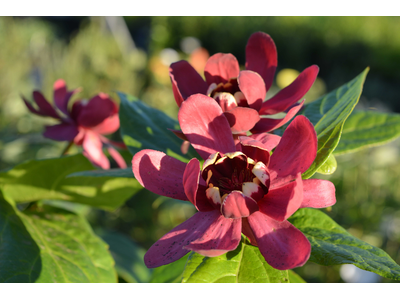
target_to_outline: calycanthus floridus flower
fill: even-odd
[[[33,113],[41,116],[54,118],[60,121],[60,124],[47,126],[43,134],[47,138],[59,141],[72,141],[77,145],[82,145],[83,149],[83,154],[95,165],[105,169],[110,169],[110,164],[102,149],[105,146],[120,168],[127,168],[126,163],[120,154],[113,146],[121,148],[127,147],[122,143],[111,141],[102,135],[114,133],[118,129],[120,125],[118,113],[118,107],[114,102],[107,94],[101,93],[92,97],[89,101],[83,100],[76,100],[69,111],[68,106],[69,101],[73,94],[79,91],[79,89],[68,91],[64,80],[60,79],[53,84],[55,108],[47,101],[41,92],[37,91],[33,91],[33,98],[37,106],[37,110],[32,104],[22,97],[28,109]]]
[[[297,103],[310,89],[316,78],[319,70],[318,66],[313,65],[305,69],[292,84],[283,89],[271,98],[264,102],[266,94],[272,85],[277,65],[277,49],[272,39],[267,33],[257,32],[250,36],[246,46],[246,70],[240,71],[237,59],[231,54],[217,53],[209,58],[204,69],[205,81],[189,63],[183,60],[170,65],[170,76],[175,99],[179,107],[190,95],[200,93],[212,97],[221,107],[229,122],[233,134],[239,134],[249,131],[256,133],[269,132],[287,123],[302,108],[304,101]],[[286,117],[280,119],[265,117],[287,111]]]
[[[214,99],[197,93],[184,101],[179,110],[178,119],[183,132],[195,149],[205,161],[202,167],[195,157],[186,164],[161,152],[152,150],[142,150],[133,157],[132,166],[135,177],[145,188],[157,194],[190,202],[197,208],[197,213],[162,237],[150,247],[144,258],[145,263],[150,269],[173,262],[191,251],[210,257],[217,256],[236,249],[241,239],[241,233],[247,236],[253,245],[258,246],[267,263],[277,269],[283,270],[301,266],[309,259],[311,248],[310,243],[300,230],[286,220],[299,208],[308,207],[320,208],[330,206],[336,202],[334,185],[330,181],[314,179],[303,180],[300,175],[307,170],[316,157],[317,141],[315,130],[307,118],[303,116],[296,117],[285,131],[277,147],[275,142],[269,143],[267,134],[258,139],[244,136],[239,137],[239,143],[235,144],[228,121],[224,116],[221,108]],[[270,151],[276,146],[271,156]]]

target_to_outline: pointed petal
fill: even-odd
[[[148,268],[152,268],[171,263],[182,257],[190,251],[189,249],[184,249],[183,247],[188,245],[193,241],[201,237],[210,226],[220,218],[220,213],[216,210],[209,212],[198,212],[193,216],[173,229],[162,237],[155,243],[150,248],[146,253],[144,257],[144,262]]]
[[[119,167],[120,168],[127,168],[127,165],[125,161],[121,155],[117,150],[110,146],[108,146],[107,149],[112,158],[113,158]]]
[[[308,207],[317,208],[322,208],[331,206],[336,203],[335,191],[335,187],[332,182],[326,180],[314,179],[309,179],[307,180],[303,180],[303,201],[301,204],[300,208]]]
[[[107,118],[117,113],[118,109],[116,105],[107,94],[99,93],[99,94],[90,99],[88,103],[82,107],[77,117],[77,121],[79,125],[89,128],[96,126],[103,122]]]
[[[222,53],[217,53],[210,57],[207,62],[204,70],[204,74],[206,79],[207,84],[210,85],[213,83],[219,84],[220,83],[226,83],[229,79],[238,77],[240,69],[236,57],[229,53],[228,54]]]
[[[115,114],[107,118],[99,124],[91,128],[91,130],[100,134],[105,134],[105,135],[113,133],[119,129],[120,125],[119,117],[118,113]]]
[[[300,104],[295,105],[291,108],[283,119],[281,119],[261,118],[260,120],[254,127],[251,131],[253,133],[262,133],[275,130],[276,129],[287,123],[289,120],[293,118],[302,107],[304,103],[304,99]]]
[[[98,134],[95,133],[90,131],[86,131],[83,141],[82,146],[84,151],[83,153],[91,162],[97,166],[101,167],[103,169],[109,169],[110,165],[109,161],[103,152],[102,147],[102,143],[100,138]]]
[[[251,71],[241,71],[239,75],[238,80],[239,87],[241,91],[244,95],[250,108],[252,108],[259,111],[263,104],[266,95],[266,91],[265,84],[262,78],[258,73]]]
[[[279,143],[281,139],[281,137],[277,135],[271,134],[264,132],[265,133],[253,134],[250,136],[248,137],[254,139],[262,143],[264,149],[268,150],[269,151],[273,150]]]
[[[171,64],[169,69],[169,73],[172,85],[174,96],[177,103],[178,107],[180,107],[182,102],[192,95],[198,93],[203,94],[207,94],[207,85],[199,73],[186,61],[182,60]]]
[[[257,242],[260,251],[269,265],[276,269],[283,270],[290,269],[304,265],[309,258],[311,251],[311,247],[310,243],[303,233],[287,221],[279,222],[272,219],[260,212],[256,212],[248,217],[248,221]]]
[[[241,191],[233,191],[225,198],[221,206],[221,212],[225,218],[238,219],[245,217],[247,217],[251,214],[258,210],[258,206],[256,201],[249,197],[244,195]]]
[[[44,114],[43,115],[49,116],[54,118],[59,119],[60,117],[56,111],[51,105],[45,98],[42,93],[38,91],[34,91],[33,94],[34,101],[35,101],[38,106],[40,112]]]
[[[192,95],[185,101],[182,104],[178,114],[178,119],[183,132],[193,146],[203,159],[207,159],[210,154],[217,152],[226,153],[235,151],[235,146],[231,131],[229,124],[220,107],[214,99],[200,94]]]
[[[71,97],[75,92],[79,91],[78,89],[68,92],[67,89],[65,81],[63,79],[59,79],[54,83],[53,88],[54,102],[57,107],[64,113],[69,116],[68,107],[68,103]]]
[[[249,240],[252,245],[258,247],[256,239],[250,226],[247,218],[242,218],[242,232]]]
[[[250,36],[246,46],[246,70],[250,70],[258,73],[263,79],[265,83],[266,91],[268,91],[272,85],[277,65],[277,52],[275,44],[272,39],[268,34],[261,32],[256,32]]]
[[[154,193],[172,198],[186,201],[188,200],[183,187],[183,175],[185,170],[186,164],[172,157],[166,155],[165,153],[149,149],[145,149],[134,155],[132,162],[132,169],[135,177],[142,186]]]
[[[241,107],[236,107],[228,111],[225,111],[224,114],[228,121],[230,125],[232,133],[235,134],[246,132],[253,128],[256,123],[261,119],[257,111],[251,108]]]
[[[258,202],[259,207],[261,212],[270,217],[280,222],[285,220],[298,210],[303,200],[303,186],[301,176],[299,172],[296,180],[289,183],[276,189],[271,189],[268,193],[262,200]]]
[[[317,77],[319,70],[319,66],[313,65],[304,70],[291,84],[280,91],[274,96],[270,99],[263,103],[261,110],[259,112],[264,115],[270,115],[285,111],[289,108],[304,96],[309,90],[313,84]]]
[[[294,179],[298,173],[304,173],[310,166],[316,157],[317,149],[317,138],[316,133],[312,124],[305,116],[299,115],[290,124],[285,131],[280,142],[271,156],[269,167],[271,178],[271,187],[282,185],[284,183]]]
[[[38,115],[43,116],[47,116],[47,115],[35,109],[29,101],[27,101],[25,97],[21,96],[25,104],[29,110],[30,111],[35,114]]]
[[[43,136],[47,138],[59,141],[72,141],[77,136],[79,131],[77,127],[74,125],[66,123],[63,123],[59,124],[50,126],[46,126],[44,131]]]
[[[241,146],[241,151],[256,162],[260,161],[262,162],[267,166],[268,166],[270,158],[269,150],[265,148],[264,144],[263,144],[259,141],[258,141],[246,136],[240,136],[239,139]]]

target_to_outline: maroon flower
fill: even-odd
[[[118,107],[107,94],[100,93],[92,98],[88,101],[83,100],[79,100],[73,103],[71,111],[67,108],[70,99],[73,94],[80,90],[76,89],[68,92],[64,80],[60,79],[54,83],[54,101],[56,108],[51,105],[45,98],[41,92],[37,91],[33,91],[33,99],[37,105],[37,109],[23,97],[22,97],[26,105],[31,112],[41,116],[52,117],[59,120],[61,124],[47,126],[43,134],[47,138],[59,141],[72,141],[77,145],[82,145],[83,149],[83,154],[94,164],[104,169],[110,169],[110,164],[102,150],[102,146],[106,146],[110,154],[121,168],[126,168],[127,166],[123,158],[113,146],[125,148],[125,144],[112,141],[102,136],[105,134],[110,134],[116,131],[119,127]],[[59,113],[56,109],[57,107],[63,114]]]
[[[303,116],[296,117],[287,128],[277,146],[275,138],[265,134],[257,135],[255,139],[244,136],[239,137],[239,143],[235,144],[228,121],[223,115],[223,111],[213,98],[198,94],[189,97],[180,107],[178,118],[182,131],[196,150],[205,161],[202,167],[195,157],[186,164],[161,152],[152,150],[142,150],[133,157],[132,166],[135,177],[145,188],[157,194],[181,200],[188,200],[199,210],[196,214],[159,239],[147,252],[144,258],[146,266],[152,268],[173,262],[192,250],[206,256],[217,256],[235,249],[241,240],[241,233],[245,234],[253,245],[258,246],[266,261],[275,268],[283,270],[301,266],[307,261],[310,255],[311,247],[306,237],[286,219],[298,209],[304,207],[320,208],[330,206],[336,202],[334,185],[328,181],[315,179],[303,180],[300,175],[307,170],[316,157],[317,141],[315,130],[307,118]],[[276,146],[271,156],[270,151]]]
[[[264,102],[265,97],[272,84],[277,64],[277,53],[275,45],[272,39],[268,34],[261,32],[256,32],[249,38],[246,48],[246,70],[240,71],[238,62],[232,54],[217,53],[209,58],[204,70],[206,82],[187,61],[180,61],[170,65],[170,75],[174,96],[179,107],[190,96],[197,93],[207,95],[215,99],[222,109],[229,122],[233,134],[239,134],[249,130],[253,133],[268,132],[280,127],[291,119],[300,109],[304,102],[297,103],[310,89],[316,78],[319,70],[318,66],[313,65],[304,70],[293,83],[283,89],[270,99]],[[288,112],[284,119],[274,119],[261,117],[275,114],[282,112]]]

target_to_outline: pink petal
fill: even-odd
[[[246,217],[258,210],[258,206],[256,201],[249,197],[244,195],[241,191],[233,191],[225,198],[221,205],[221,212],[225,218],[238,219]]]
[[[287,221],[279,222],[272,219],[260,212],[256,212],[247,218],[256,240],[260,251],[269,265],[276,269],[283,270],[290,269],[304,265],[309,258],[311,251],[311,247],[310,243],[303,233]]]
[[[34,90],[33,95],[34,100],[38,106],[40,112],[44,114],[43,115],[52,117],[57,119],[61,118],[60,117],[56,111],[51,105],[39,91],[35,91]]]
[[[119,152],[112,147],[110,145],[107,149],[112,158],[113,158],[119,167],[120,168],[127,168],[127,165],[125,161]]]
[[[109,169],[110,165],[109,161],[103,152],[102,148],[103,144],[100,139],[99,135],[89,130],[85,132],[85,134],[82,145],[84,151],[83,153],[93,164],[102,168],[103,169]]]
[[[177,130],[171,129],[168,128],[168,130],[172,132],[179,138],[185,141],[188,141],[185,135],[181,130]]]
[[[118,113],[115,114],[107,118],[99,124],[91,128],[91,130],[100,134],[105,134],[105,135],[113,133],[118,130],[120,126],[120,122]]]
[[[271,187],[282,185],[284,183],[294,179],[298,173],[304,173],[310,166],[316,157],[317,149],[317,138],[316,133],[312,124],[305,116],[300,115],[295,118],[286,129],[282,137],[280,142],[271,156],[269,167],[271,178]]]
[[[249,240],[251,244],[257,247],[258,247],[256,239],[250,226],[247,218],[242,218],[242,232]]]
[[[99,94],[90,99],[86,105],[82,106],[77,117],[77,123],[81,126],[88,128],[95,127],[101,123],[107,118],[117,113],[118,109],[116,105],[110,98],[107,94],[99,93]]]
[[[172,157],[166,155],[165,153],[149,149],[145,149],[134,155],[132,162],[132,169],[136,179],[137,179],[142,186],[154,193],[172,198],[186,201],[188,200],[183,187],[183,176],[186,164]]]
[[[194,251],[204,256],[213,257],[221,255],[225,253],[236,249],[241,239],[241,219],[227,219],[220,215],[219,214],[219,218],[214,221],[205,231],[202,236],[197,239],[193,241],[188,245],[183,248]]]
[[[263,104],[266,94],[266,90],[265,85],[263,80],[259,74],[252,71],[241,71],[239,75],[238,80],[239,87],[241,91],[244,95],[246,99],[249,106],[257,111],[259,111]]]
[[[238,77],[240,69],[236,57],[231,54],[217,53],[210,57],[207,62],[204,70],[204,74],[206,79],[207,84],[215,83],[217,84],[222,83],[226,83],[229,79]]]
[[[303,199],[303,185],[300,172],[295,180],[289,183],[276,189],[271,189],[268,193],[262,200],[258,202],[259,207],[261,212],[277,221],[281,222],[285,220],[290,217],[293,213],[297,211],[302,203]]]
[[[193,216],[173,229],[162,237],[155,243],[150,248],[146,253],[144,257],[144,262],[148,268],[152,268],[171,263],[186,255],[190,250],[182,248],[188,245],[193,241],[201,237],[208,228],[221,217],[219,211],[215,210],[210,212],[198,212]]]
[[[241,107],[236,107],[228,111],[225,111],[224,114],[230,125],[232,133],[235,134],[246,132],[253,128],[256,123],[261,119],[257,111],[251,108]]]
[[[259,112],[264,115],[270,115],[285,111],[303,97],[309,90],[313,84],[317,77],[319,70],[319,66],[313,65],[304,70],[291,84],[280,91],[274,96],[270,99],[263,103],[261,110]]]
[[[261,133],[257,134],[253,134],[250,136],[249,137],[262,143],[264,149],[266,149],[269,151],[273,150],[279,143],[281,139],[281,137],[277,135],[266,133]]]
[[[46,128],[43,134],[44,137],[55,140],[60,141],[72,141],[78,135],[79,131],[77,127],[75,125],[66,123],[63,123],[59,124],[50,126],[46,126]]]
[[[200,94],[190,96],[181,106],[178,115],[178,119],[183,132],[192,145],[203,159],[207,159],[210,154],[217,152],[226,153],[235,151],[235,144],[232,135],[229,123],[223,114],[221,109],[214,99]]]
[[[256,32],[250,36],[246,46],[246,69],[256,72],[262,77],[265,83],[266,91],[268,91],[272,85],[277,65],[277,54],[276,47],[272,39],[268,34],[261,32]]]
[[[289,120],[293,118],[302,107],[304,103],[304,99],[300,104],[295,105],[291,108],[283,119],[281,119],[261,118],[260,120],[254,127],[251,131],[253,133],[262,133],[275,130],[276,129],[287,123]]]
[[[237,102],[235,98],[232,94],[226,92],[222,92],[217,94],[213,97],[221,107],[222,111],[224,112],[229,111],[233,109],[238,106]]]
[[[60,79],[55,82],[53,86],[54,94],[54,100],[55,104],[61,111],[67,115],[69,115],[68,108],[68,103],[70,99],[73,94],[79,91],[79,89],[78,89],[68,92],[67,89],[65,81],[61,79]]]
[[[210,204],[202,190],[199,191],[200,171],[200,162],[196,158],[192,158],[186,166],[183,176],[183,183],[184,191],[187,197],[192,204],[200,211],[207,211],[214,210],[214,207]],[[203,192],[204,197],[200,197],[202,196],[197,194]]]
[[[181,103],[185,100],[190,96],[198,93],[202,94],[206,94],[208,86],[201,76],[197,72],[187,61],[182,60],[171,64],[169,69],[169,73],[172,85],[174,96],[177,103],[180,108]]]
[[[270,158],[269,150],[265,148],[264,144],[258,141],[246,136],[240,136],[239,139],[241,146],[241,151],[256,162],[260,161],[262,162],[267,166],[268,166]]]
[[[331,206],[336,203],[335,191],[335,187],[333,183],[329,181],[325,180],[315,179],[308,179],[303,181],[303,201],[301,204],[300,208],[308,207],[317,208],[322,208]]]

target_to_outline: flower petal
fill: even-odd
[[[219,84],[220,83],[226,83],[229,79],[238,77],[240,69],[236,57],[229,53],[228,54],[222,53],[217,53],[210,57],[207,62],[204,70],[204,74],[206,79],[207,84],[210,85],[213,83]]]
[[[25,97],[21,95],[22,98],[25,104],[29,110],[30,111],[35,114],[38,115],[42,116],[46,116],[46,114],[45,114],[40,111],[35,109],[29,101],[27,101]]]
[[[251,131],[253,133],[262,133],[275,130],[283,125],[293,118],[302,107],[304,103],[304,99],[302,102],[296,105],[295,105],[291,108],[283,119],[281,119],[261,118],[260,120],[254,127]]]
[[[187,61],[182,60],[171,64],[169,69],[169,73],[172,85],[174,96],[178,107],[180,107],[181,103],[185,100],[190,96],[198,93],[202,94],[206,94],[208,86],[201,76]]]
[[[109,161],[103,152],[102,147],[102,142],[98,134],[95,133],[89,130],[85,132],[85,134],[82,145],[83,149],[83,153],[93,164],[102,168],[103,169],[109,169],[110,165]]]
[[[260,161],[256,163],[252,170],[252,172],[262,184],[268,188],[270,187],[270,176],[269,171],[265,164],[262,162]]]
[[[45,98],[42,93],[38,91],[34,91],[33,94],[34,101],[35,101],[38,106],[40,112],[44,114],[43,115],[52,117],[57,119],[61,118],[53,107]]]
[[[115,114],[105,119],[99,124],[91,128],[91,130],[100,134],[105,134],[105,135],[113,133],[118,130],[120,126],[120,122],[118,113],[115,113]]]
[[[144,257],[144,262],[148,268],[152,268],[171,263],[182,257],[190,251],[189,249],[184,249],[183,247],[188,245],[193,241],[201,237],[211,225],[219,220],[221,216],[219,211],[215,210],[210,212],[198,212],[193,216],[173,229],[162,237],[155,243],[150,248],[146,253]]]
[[[269,90],[273,82],[274,77],[277,64],[277,52],[275,44],[272,39],[268,34],[261,32],[256,32],[250,36],[246,46],[246,70],[250,70],[258,73],[263,78],[267,92]]]
[[[78,135],[79,131],[77,127],[75,125],[66,123],[63,123],[55,125],[49,126],[44,127],[46,128],[43,134],[44,137],[55,140],[60,141],[72,141]]]
[[[313,65],[304,70],[291,84],[280,91],[274,96],[270,99],[263,103],[262,107],[259,112],[264,115],[270,115],[285,111],[303,97],[309,90],[313,84],[317,77],[319,70],[319,66]]]
[[[223,93],[218,93],[213,97],[221,107],[222,111],[225,112],[233,109],[238,106],[237,102],[235,98],[232,94],[225,92],[221,92]]]
[[[117,150],[110,146],[108,146],[107,149],[112,158],[113,158],[119,167],[120,168],[127,168],[127,165],[125,161],[121,155]]]
[[[238,84],[241,91],[244,95],[250,108],[252,108],[259,111],[263,104],[266,95],[266,91],[265,84],[262,78],[258,73],[251,71],[240,71],[238,79]]]
[[[226,153],[235,151],[235,145],[229,124],[220,107],[215,100],[207,96],[199,94],[190,96],[181,106],[178,115],[178,119],[183,132],[192,145],[203,159],[207,159],[210,154],[217,152]]]
[[[213,257],[221,255],[229,251],[236,249],[241,239],[241,219],[228,219],[221,215],[205,230],[202,236],[197,239],[193,241],[188,245],[183,248],[194,251],[204,256]],[[213,211],[214,214],[219,213],[218,211]]]
[[[268,194],[261,200],[258,203],[260,211],[261,212],[277,221],[281,222],[285,220],[290,217],[293,213],[297,211],[302,203],[303,199],[303,185],[300,172],[298,174],[296,180],[289,183],[276,189],[269,190]]]
[[[301,204],[300,208],[308,207],[317,208],[322,208],[331,206],[336,203],[335,191],[335,187],[333,183],[329,181],[325,180],[315,179],[308,179],[303,181],[303,201]]]
[[[269,265],[276,269],[283,270],[290,269],[304,265],[309,258],[311,251],[311,247],[310,243],[303,233],[287,221],[279,222],[272,219],[260,212],[256,212],[247,218],[247,219],[252,230],[260,251]]]
[[[143,186],[147,189],[156,194],[186,201],[188,200],[183,187],[183,176],[186,166],[186,164],[172,157],[166,155],[165,153],[149,149],[145,149],[135,154],[132,160],[132,169],[135,177],[139,182]]]
[[[264,132],[265,133],[253,134],[252,135],[248,137],[251,138],[262,143],[264,149],[268,150],[269,151],[273,150],[279,143],[281,139],[281,137],[280,136]]]
[[[90,99],[86,105],[82,106],[76,119],[78,124],[85,127],[89,128],[97,126],[101,123],[107,118],[117,113],[118,109],[116,105],[107,94],[99,93],[99,94]]]
[[[282,185],[286,182],[293,180],[299,172],[304,173],[310,166],[316,157],[317,149],[317,138],[316,133],[312,124],[305,116],[300,115],[295,118],[286,129],[282,137],[280,142],[271,156],[269,167],[271,178],[271,187]]]
[[[253,128],[256,123],[261,119],[257,111],[251,108],[241,107],[236,107],[228,111],[225,111],[224,114],[228,121],[230,125],[232,133],[235,134],[246,132]]]
[[[244,195],[241,191],[233,191],[225,198],[221,205],[221,213],[225,218],[238,219],[245,217],[247,217],[256,211],[258,211],[258,206],[256,201],[249,197]]]
[[[53,88],[54,102],[57,107],[64,113],[69,116],[68,105],[69,101],[72,95],[75,93],[80,91],[80,89],[76,89],[68,92],[67,89],[65,81],[63,79],[59,79],[54,83]]]

